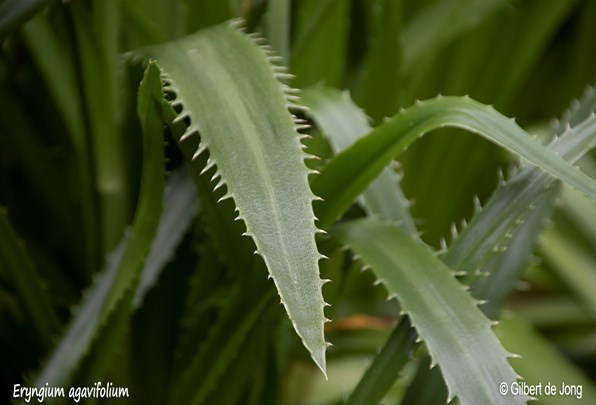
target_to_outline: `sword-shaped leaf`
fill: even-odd
[[[283,68],[272,63],[277,59],[229,23],[204,30],[179,40],[138,51],[142,56],[156,58],[162,69],[166,92],[175,96],[172,105],[182,110],[175,121],[191,121],[187,131],[180,141],[200,132],[200,145],[194,157],[209,152],[204,172],[216,166],[213,180],[220,179],[215,189],[226,186],[227,191],[221,199],[232,198],[238,212],[238,218],[245,222],[247,235],[254,239],[257,251],[263,258],[293,325],[317,365],[325,372],[324,307],[322,292],[323,281],[319,278],[318,262],[321,257],[315,243],[316,229],[312,201],[316,198],[309,188],[308,177],[309,171],[303,162],[307,156],[302,150],[296,123],[288,110],[295,100],[292,90],[278,81],[288,76]]]

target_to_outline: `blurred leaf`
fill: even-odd
[[[404,316],[399,322],[385,344],[382,349],[376,356],[373,362],[362,377],[346,402],[347,405],[378,403],[386,394],[389,389],[396,381],[403,367],[409,359],[415,347],[416,334],[412,329],[409,319]]]
[[[291,5],[289,0],[277,0],[268,3],[268,34],[267,36],[274,50],[282,57],[284,65],[289,66],[290,62],[290,35],[291,31],[290,22],[290,7]]]
[[[382,118],[390,116],[396,113],[403,100],[404,87],[404,71],[402,61],[402,43],[400,39],[402,27],[402,6],[403,0],[376,0],[372,6],[373,21],[369,41],[369,49],[362,65],[361,78],[354,91],[354,98],[358,103],[377,123],[381,122]]]
[[[4,0],[0,6],[0,37],[4,36],[31,17],[42,8],[51,2],[51,0]]]
[[[266,304],[272,301],[273,295],[272,290],[266,291],[268,284],[264,278],[259,277],[253,272],[247,271],[242,287],[236,290],[232,296],[228,299],[218,319],[210,329],[207,337],[190,361],[187,368],[176,382],[172,390],[169,403],[174,404],[199,404],[204,403],[207,396],[225,376],[226,371],[230,368],[232,360],[238,356],[238,352],[244,343],[247,336],[253,327]]]
[[[58,321],[47,293],[43,286],[40,276],[30,260],[23,244],[10,224],[4,209],[0,209],[0,267],[2,274],[2,278],[6,278],[16,291],[20,303],[23,307],[28,321],[35,332],[36,337],[45,349],[50,347],[52,338],[58,329]]]
[[[577,297],[583,301],[587,309],[592,315],[596,317],[596,298],[593,287],[596,285],[596,261],[593,256],[593,252],[587,252],[568,238],[564,238],[561,232],[557,232],[553,230],[549,230],[542,237],[540,242],[541,248],[541,252],[552,266],[560,278],[564,281]]]
[[[84,116],[84,107],[81,102],[81,96],[74,64],[45,16],[37,15],[24,26],[22,31],[24,39],[35,63],[43,76],[53,102],[59,112],[67,130],[67,134],[75,151],[81,203],[82,225],[85,244],[84,250],[85,266],[88,274],[95,271],[100,254],[99,237],[98,205],[95,199],[95,191],[93,181],[93,168],[89,158],[91,151],[86,132]],[[49,170],[36,170],[36,172],[47,176]],[[23,137],[20,142],[26,142],[27,137]]]
[[[85,157],[92,165],[94,191],[98,196],[97,200],[101,243],[100,252],[110,251],[117,244],[127,223],[132,209],[129,182],[125,157],[124,139],[120,126],[123,109],[119,73],[122,61],[120,57],[120,27],[118,23],[120,16],[119,0],[105,0],[92,2],[77,0],[70,3],[66,9],[69,19],[68,24],[72,24],[75,48],[73,51],[78,55],[79,83],[79,90],[83,96],[80,102],[87,136],[90,140],[89,147],[90,155]]]
[[[512,359],[511,363],[519,374],[523,376],[526,382],[531,385],[542,384],[542,393],[537,396],[541,404],[567,404],[571,402],[577,402],[578,397],[558,394],[562,384],[581,386],[581,402],[592,403],[596,401],[596,389],[591,381],[587,378],[546,340],[534,331],[526,323],[510,314],[497,325],[495,331],[507,349],[519,354],[520,358]],[[545,388],[546,383],[556,385],[557,395],[546,395]]]
[[[329,86],[338,86],[341,82],[344,73],[348,39],[348,28],[350,4],[349,0],[303,0],[298,11],[295,39],[292,51],[292,72],[297,76],[293,86],[302,88],[322,82]]]
[[[403,28],[404,56],[403,61],[406,71],[414,69],[425,58],[432,56],[438,47],[452,40],[471,28],[481,24],[482,20],[493,12],[506,4],[503,0],[443,0],[434,2],[425,8],[410,22]]]
[[[176,249],[197,213],[198,209],[198,200],[196,191],[193,186],[188,168],[185,167],[172,175],[167,182],[164,196],[163,209],[156,235],[153,241],[150,252],[146,259],[136,291],[133,302],[133,306],[136,310],[142,305],[145,295],[157,282],[160,274],[165,266],[173,257]]]

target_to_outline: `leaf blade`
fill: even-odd
[[[436,364],[440,366],[450,391],[450,399],[457,396],[462,404],[493,403],[525,403],[524,397],[502,396],[497,389],[502,381],[514,382],[517,376],[507,361],[509,354],[501,345],[491,329],[491,323],[481,312],[473,299],[453,277],[451,271],[428,250],[394,225],[371,219],[362,219],[340,224],[332,228],[331,234],[347,245],[370,266],[392,295],[397,297],[404,312],[408,314],[420,337],[425,343]]]
[[[345,149],[372,130],[363,111],[358,108],[347,94],[331,88],[316,87],[303,90],[300,96],[301,102],[309,108],[308,113],[314,120],[328,138],[335,153]],[[363,207],[369,215],[399,223],[404,229],[413,235],[417,231],[412,217],[409,211],[409,204],[399,185],[398,175],[389,167],[384,169],[380,175],[371,183],[361,197]]]
[[[207,29],[186,38],[161,46],[140,50],[141,54],[156,57],[164,70],[170,83],[165,90],[176,94],[175,104],[183,106],[183,110],[177,119],[190,118],[191,123],[183,139],[199,130],[201,138],[199,152],[208,150],[210,156],[206,168],[217,167],[213,180],[220,179],[219,187],[225,184],[227,191],[223,198],[233,198],[239,215],[246,225],[246,234],[254,239],[259,254],[263,257],[289,316],[316,364],[325,372],[324,306],[318,269],[318,261],[321,257],[317,250],[314,237],[316,232],[312,202],[315,198],[308,184],[308,170],[304,164],[305,157],[291,116],[284,107],[292,102],[289,96],[285,95],[281,84],[275,78],[279,75],[262,50],[228,23]]]
[[[410,107],[383,123],[368,135],[334,158],[312,183],[313,191],[327,202],[318,207],[317,216],[320,220],[319,226],[323,228],[328,226],[349,207],[354,199],[383,168],[389,162],[418,138],[435,129],[445,127],[457,127],[482,136],[566,182],[596,200],[596,182],[584,174],[576,170],[567,162],[531,138],[524,130],[492,108],[481,104],[467,97],[438,97]]]

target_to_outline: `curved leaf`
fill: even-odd
[[[593,199],[596,199],[596,182],[547,149],[531,137],[512,120],[506,118],[491,107],[479,103],[467,97],[439,97],[427,101],[419,102],[386,121],[370,133],[333,159],[315,179],[312,184],[313,191],[325,200],[325,204],[320,205],[317,214],[322,228],[327,227],[350,206],[354,200],[391,160],[417,139],[426,133],[441,127],[457,127],[482,136],[583,192]]]
[[[165,91],[175,95],[174,105],[183,109],[176,120],[190,119],[191,123],[182,140],[200,131],[200,145],[195,156],[208,152],[209,156],[204,171],[216,166],[215,179],[220,178],[215,188],[226,186],[228,191],[221,199],[232,198],[239,214],[237,218],[244,220],[247,229],[246,234],[253,237],[259,253],[263,258],[274,281],[289,316],[316,364],[325,372],[324,303],[318,269],[319,254],[315,242],[316,227],[312,204],[315,197],[309,188],[305,158],[292,116],[285,107],[292,103],[293,98],[276,78],[287,77],[282,68],[273,65],[269,56],[250,39],[228,23],[201,31],[191,36],[160,46],[140,50],[141,55],[155,57],[163,68],[166,84]]]
[[[461,404],[522,404],[528,399],[522,396],[500,395],[499,384],[503,382],[512,383],[518,377],[507,361],[509,354],[501,345],[491,328],[491,323],[482,313],[474,300],[453,276],[451,270],[436,258],[432,252],[406,234],[398,226],[371,219],[361,219],[337,225],[332,229],[331,234],[350,247],[375,273],[388,290],[391,296],[397,297],[404,312],[408,314],[420,337],[424,341],[435,364],[439,365],[450,392],[449,398],[457,396]]]
[[[314,87],[302,91],[300,96],[301,102],[309,108],[308,113],[328,138],[332,148],[335,153],[345,149],[372,130],[363,111],[356,106],[348,94],[332,88]],[[367,211],[368,215],[397,222],[411,234],[416,234],[416,228],[409,211],[409,204],[399,185],[399,176],[390,168],[385,168],[382,172],[368,187],[361,197],[362,206]]]

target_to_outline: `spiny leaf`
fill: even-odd
[[[315,87],[301,91],[301,102],[309,108],[307,113],[313,117],[316,123],[328,138],[335,153],[345,149],[372,130],[363,111],[358,108],[347,94],[331,88]],[[382,173],[374,180],[362,195],[362,205],[369,215],[399,223],[405,230],[412,234],[416,234],[416,228],[408,209],[409,204],[399,185],[399,178],[391,167],[384,169]]]
[[[312,202],[315,198],[309,187],[305,159],[292,117],[284,106],[292,106],[294,96],[284,93],[284,88],[276,78],[288,77],[282,69],[271,64],[266,53],[251,40],[227,23],[201,31],[191,36],[160,46],[143,49],[140,54],[157,58],[167,77],[166,91],[175,94],[174,105],[183,108],[177,120],[190,119],[187,136],[199,131],[201,139],[197,155],[208,152],[209,156],[205,170],[216,166],[215,178],[228,188],[223,198],[232,198],[247,229],[246,234],[254,238],[258,253],[262,256],[274,281],[289,316],[316,364],[325,371],[325,346],[323,330],[324,323],[322,285],[318,272],[318,261],[321,257],[317,250],[314,237],[316,232]]]
[[[432,252],[406,234],[397,226],[372,219],[362,219],[340,224],[332,228],[331,234],[351,248],[373,270],[392,296],[396,296],[403,310],[410,318],[420,337],[424,341],[433,360],[440,367],[450,392],[449,399],[457,396],[461,404],[478,404],[482,403],[503,404],[525,403],[526,398],[522,396],[501,395],[498,389],[501,382],[513,383],[517,377],[507,360],[509,353],[503,348],[491,329],[491,323],[479,310],[475,301],[453,277],[450,269],[437,259]]]
[[[508,234],[521,225],[527,213],[533,209],[546,194],[551,193],[550,189],[556,180],[551,176],[533,167],[525,167],[507,181],[499,186],[484,208],[474,216],[469,224],[452,244],[443,259],[446,264],[457,271],[472,276],[491,258],[490,250],[500,246]],[[555,133],[555,137],[548,147],[552,151],[570,163],[574,163],[596,144],[596,118],[591,112],[596,106],[596,99],[585,97],[581,104],[573,109],[578,111],[570,116],[566,114],[565,120],[572,119],[576,125],[572,128],[565,126],[558,126]]]
[[[172,135],[181,151],[188,161],[195,186],[201,201],[201,217],[205,224],[205,228],[216,251],[223,263],[235,270],[243,272],[247,267],[251,267],[254,260],[254,246],[253,241],[241,235],[245,230],[244,224],[234,221],[237,215],[234,203],[228,199],[220,200],[228,192],[224,187],[214,191],[211,178],[215,172],[215,168],[201,174],[202,170],[205,166],[208,158],[205,153],[193,160],[198,140],[194,144],[189,141],[181,143],[181,138],[187,129],[186,123],[182,122],[174,124],[172,121],[179,115],[168,102],[164,100],[163,109],[165,121],[170,123],[169,127]]]
[[[102,331],[109,328],[105,323],[122,321],[122,316],[126,316],[130,313],[135,283],[139,276],[145,259],[149,252],[158,224],[162,207],[164,176],[162,125],[159,102],[162,96],[159,70],[154,63],[150,63],[140,87],[138,99],[138,115],[144,132],[143,157],[143,168],[139,198],[132,227],[125,235],[108,261],[105,270],[98,275],[84,297],[78,311],[73,317],[63,338],[36,380],[39,386],[49,383],[54,386],[65,385],[78,365],[89,350],[93,342]],[[112,330],[106,330],[105,335],[113,335]],[[113,329],[121,331],[122,327]]]
[[[479,307],[490,319],[496,319],[506,298],[515,286],[533,248],[538,235],[551,211],[554,198],[558,193],[558,188],[553,187],[557,180],[533,167],[525,167],[508,180],[501,182],[494,194],[482,209],[477,202],[477,210],[470,223],[453,243],[442,258],[443,262],[464,276],[459,280],[465,283],[471,282],[481,275],[486,276],[477,280],[471,287],[473,296],[485,302]],[[568,124],[558,125],[555,129],[555,140],[548,146],[552,149],[557,150],[564,159],[573,162],[580,158],[596,142],[596,130],[590,122],[594,118],[591,113],[596,105],[596,99],[590,100],[590,89],[580,103],[573,103],[571,112],[564,115],[563,122],[573,122],[575,128],[569,128]],[[442,382],[441,376],[420,370],[419,374],[425,374],[426,382],[430,384],[438,384]],[[505,253],[500,249],[507,247]],[[524,354],[516,349],[515,353]]]
[[[322,228],[327,227],[352,204],[354,200],[390,161],[417,139],[428,132],[441,127],[454,127],[461,128],[484,137],[526,160],[583,192],[593,199],[596,199],[596,182],[544,147],[531,137],[513,121],[501,115],[491,107],[483,105],[467,97],[438,97],[427,101],[419,102],[386,121],[369,134],[335,157],[313,181],[312,185],[314,192],[325,200],[325,204],[321,204],[317,213]]]

